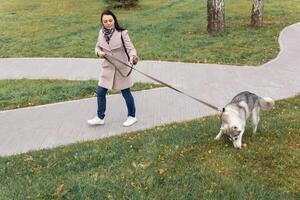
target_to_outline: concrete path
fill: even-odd
[[[135,92],[134,96],[136,100],[138,123],[131,127],[127,128],[120,126],[126,118],[126,109],[124,101],[121,95],[112,95],[107,98],[107,109],[106,124],[102,126],[91,127],[86,124],[86,120],[95,116],[96,112],[96,99],[94,98],[20,109],[5,111],[0,112],[0,155],[3,156],[21,153],[46,148],[50,148],[77,142],[96,139],[133,131],[141,130],[168,123],[194,119],[199,117],[216,114],[215,111],[167,88],[160,88],[151,90]],[[209,64],[197,64],[172,62],[142,61],[136,66],[142,71],[158,78],[186,92],[221,108],[238,92],[248,90],[262,96],[268,96],[278,99],[290,97],[300,92],[300,22],[286,28],[280,33],[279,41],[281,50],[277,58],[259,67],[244,66],[240,67]],[[22,78],[39,79],[62,79],[79,80],[98,79],[101,60],[97,59],[49,58],[18,58],[14,59],[0,59],[0,79],[18,79]],[[151,82],[150,80],[136,73],[132,73],[135,81]],[[213,137],[216,132],[211,132]]]

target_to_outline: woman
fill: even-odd
[[[110,62],[106,60],[104,60],[98,85],[96,92],[97,94],[97,99],[98,107],[97,114],[94,118],[87,121],[89,125],[103,125],[104,121],[106,106],[106,94],[108,89],[120,89],[125,100],[128,112],[127,120],[122,124],[125,126],[130,126],[138,121],[134,113],[136,112],[134,99],[131,93],[130,89],[133,85],[130,75],[128,77],[126,76],[130,70],[127,66],[123,66],[119,63],[113,61],[114,65]],[[101,18],[102,27],[100,30],[97,43],[96,44],[95,52],[98,57],[103,57],[106,55],[111,55],[121,60],[126,63],[130,60],[130,62],[136,64],[137,60],[137,55],[136,50],[133,45],[129,38],[127,30],[119,26],[116,16],[109,10],[102,11]]]

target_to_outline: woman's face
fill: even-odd
[[[104,27],[104,28],[109,29],[114,28],[115,26],[115,22],[112,16],[110,15],[103,15],[102,18],[102,23]]]

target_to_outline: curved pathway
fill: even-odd
[[[96,115],[96,99],[94,98],[19,109],[0,112],[0,156],[11,155],[45,148],[49,148],[87,140],[92,140],[132,131],[141,130],[168,123],[194,119],[200,117],[215,114],[217,112],[205,106],[167,88],[159,88],[150,90],[134,92],[137,108],[138,123],[131,127],[126,128],[121,125],[126,118],[126,108],[122,95],[110,95],[107,99],[107,113],[105,125],[92,127],[86,124],[86,120]],[[241,67],[209,64],[197,64],[174,62],[143,61],[136,66],[144,72],[154,76],[194,96],[220,107],[224,106],[235,94],[241,91],[248,90],[262,96],[270,96],[276,99],[286,98],[300,93],[300,23],[286,27],[280,34],[279,41],[281,50],[277,58],[259,67],[245,66]],[[18,79],[22,78],[39,79],[43,78],[50,79],[62,79],[79,80],[98,79],[100,60],[96,59],[50,58],[21,58],[11,59],[0,59],[0,79]],[[137,73],[133,73],[135,81],[149,82],[150,80]],[[212,130],[213,136],[217,130]]]

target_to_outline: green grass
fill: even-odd
[[[242,65],[258,65],[275,58],[279,51],[278,37],[281,30],[286,26],[300,21],[300,3],[295,0],[265,0],[264,27],[260,29],[249,28],[252,0],[225,0],[226,29],[223,33],[210,35],[206,31],[206,0],[171,0],[166,1],[160,0],[142,0],[138,8],[126,11],[122,10],[114,10],[122,25],[128,28],[132,39],[142,59],[153,60],[183,61],[192,62],[216,63]],[[102,0],[88,0],[82,1],[66,0],[62,1],[58,0],[11,0],[9,1],[0,1],[0,30],[5,30],[0,32],[0,57],[94,57],[94,48],[99,28],[99,12],[106,6]]]
[[[247,126],[243,141],[248,146],[240,151],[234,149],[228,140],[224,137],[219,141],[212,140],[218,131],[220,122],[217,116],[208,117],[186,122],[176,123],[147,130],[99,140],[76,144],[49,150],[37,151],[20,155],[0,158],[0,199],[223,199],[283,199],[300,199],[300,193],[300,107],[300,95],[293,98],[276,102],[276,109],[262,113],[260,125],[256,136],[251,135],[251,127]]]
[[[22,79],[20,80],[0,80],[0,110],[5,110],[23,107],[39,105],[59,102],[79,99],[97,96],[95,93],[98,81],[94,80],[84,81],[53,80],[34,80]],[[130,90],[135,91],[150,89],[162,86],[155,84],[136,82]],[[115,94],[121,91],[115,90],[109,90],[107,94]]]

